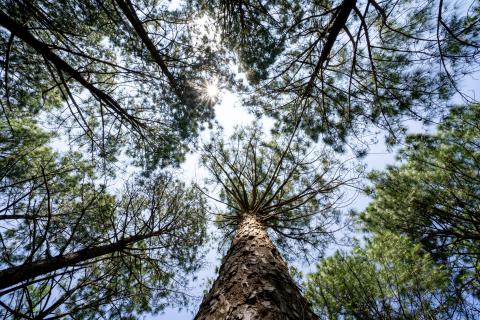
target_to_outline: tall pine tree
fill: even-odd
[[[339,187],[346,184],[353,178],[345,167],[320,153],[312,152],[302,136],[274,136],[270,141],[264,141],[259,126],[238,130],[227,143],[217,139],[204,148],[203,159],[213,179],[221,188],[221,198],[217,200],[226,206],[226,211],[218,215],[218,223],[229,235],[233,235],[230,248],[223,258],[218,277],[202,303],[195,319],[237,319],[243,317],[251,319],[317,319],[291,277],[286,263],[282,257],[281,253],[299,256],[301,252],[308,254],[316,250],[320,251],[329,237],[328,227],[337,220],[335,207],[342,198]]]

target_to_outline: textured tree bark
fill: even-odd
[[[264,226],[251,215],[246,215],[239,225],[231,246],[223,260],[219,271],[219,275],[210,291],[205,297],[195,318],[197,320],[219,320],[223,319],[234,320],[240,319],[249,320],[259,319],[266,320],[301,319],[318,319],[290,276],[287,265],[270,239]]]

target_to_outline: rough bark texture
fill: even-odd
[[[210,291],[205,297],[195,318],[197,320],[219,320],[223,319],[234,320],[240,319],[249,320],[259,319],[268,320],[299,319],[318,319],[290,276],[287,265],[269,238],[265,228],[251,215],[245,217],[238,227],[232,244],[223,261],[218,277]]]

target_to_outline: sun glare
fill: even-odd
[[[209,81],[206,81],[203,88],[203,95],[204,99],[210,102],[211,102],[215,101],[218,97],[220,93],[219,85],[218,80],[217,78],[214,78]]]
[[[206,89],[207,96],[212,99],[217,97],[219,93],[219,89],[217,84],[212,83],[208,83],[210,84],[207,84]]]

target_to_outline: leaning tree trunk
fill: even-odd
[[[51,272],[99,257],[124,250],[127,246],[143,240],[161,235],[161,231],[155,231],[150,233],[141,235],[137,235],[121,239],[116,242],[105,245],[89,247],[87,248],[63,255],[56,256],[0,270],[0,290],[47,273]]]
[[[231,246],[223,260],[219,271],[219,275],[210,291],[205,297],[195,318],[197,320],[219,320],[226,319],[231,320],[242,319],[249,320],[260,319],[265,320],[302,319],[306,320],[318,319],[290,276],[287,265],[273,244],[262,224],[251,215],[247,215],[239,225]]]

